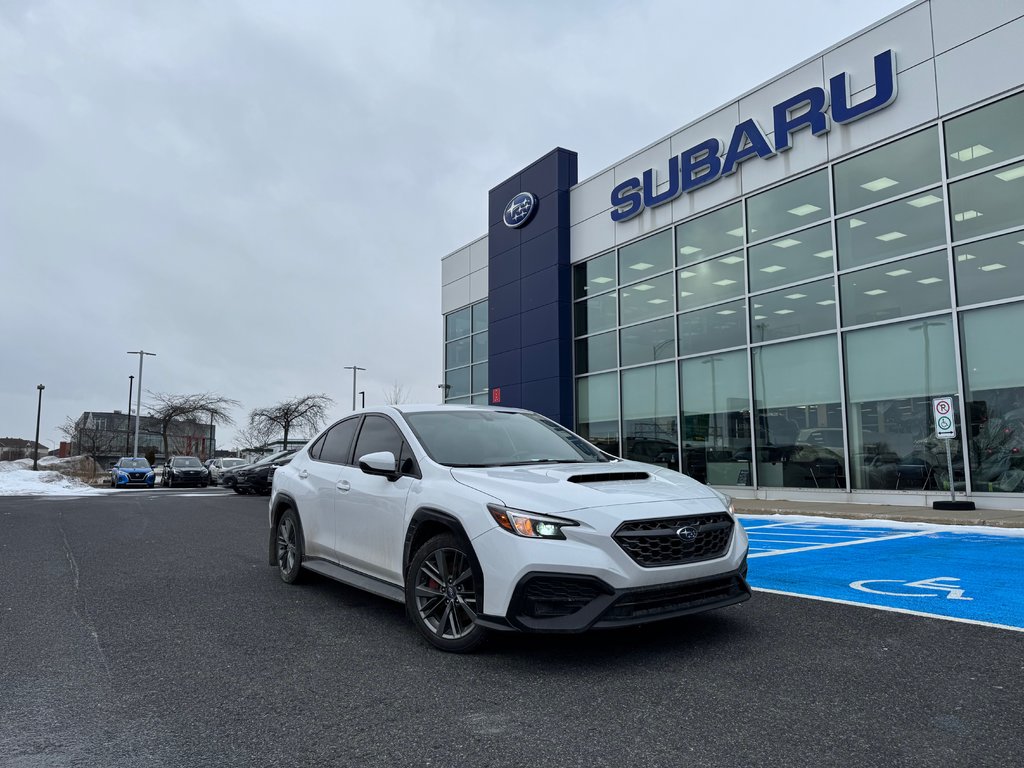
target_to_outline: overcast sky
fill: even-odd
[[[129,375],[137,375],[138,359],[125,351],[147,349],[143,390],[176,394],[212,392],[241,401],[234,418],[242,426],[250,410],[316,391],[336,399],[332,417],[342,416],[351,406],[351,364],[366,368],[357,381],[368,405],[381,403],[395,382],[404,387],[410,402],[437,402],[442,376],[440,258],[486,232],[487,190],[558,145],[578,152],[581,181],[907,4],[904,0],[784,0],[778,3],[718,3],[657,0],[555,2],[276,0],[140,2],[0,0],[0,436],[34,437],[38,383],[44,384],[41,441],[54,446],[60,423],[87,410],[127,409]],[[229,445],[234,429],[220,431],[219,445]]]

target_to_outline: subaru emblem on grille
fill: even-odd
[[[698,532],[697,528],[693,526],[686,526],[678,529],[676,532],[679,537],[680,538],[685,541],[692,542],[697,538]]]

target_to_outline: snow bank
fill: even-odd
[[[99,495],[106,492],[101,489],[95,488],[72,475],[91,476],[95,473],[95,463],[85,457],[73,457],[65,459],[47,456],[39,459],[40,471],[32,471],[33,459],[21,459],[11,462],[0,462],[0,496],[44,495],[55,496],[70,496]]]

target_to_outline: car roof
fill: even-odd
[[[389,409],[402,413],[450,411],[480,411],[532,413],[526,409],[496,405],[458,404],[436,404],[403,404],[388,406],[382,406],[366,409],[367,412],[379,411],[385,413]]]

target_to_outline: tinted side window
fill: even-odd
[[[402,435],[390,420],[384,417],[375,415],[367,415],[365,419],[356,446],[355,459],[367,454],[384,451],[389,451],[398,459],[401,455],[403,440]]]
[[[399,471],[403,474],[421,478],[421,474],[411,448],[407,442],[403,442],[401,455],[398,464]]]
[[[349,462],[349,452],[359,421],[359,417],[354,417],[338,423],[328,431],[324,437],[318,460],[338,464],[345,464]]]
[[[321,451],[325,442],[328,433],[324,433],[309,449],[309,455],[314,459],[319,459]]]

